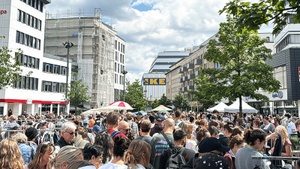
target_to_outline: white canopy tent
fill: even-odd
[[[207,109],[207,111],[211,112],[215,110],[217,110],[219,112],[224,112],[224,109],[229,107],[225,104],[226,103],[221,102],[215,106],[211,108]]]
[[[240,112],[239,111],[239,99],[236,100],[236,101],[231,104],[231,105],[224,109],[225,112],[234,113]],[[242,100],[242,113],[257,113],[258,111],[254,108],[252,107]]]

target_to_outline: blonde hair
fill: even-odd
[[[193,135],[194,127],[194,125],[190,123],[183,122],[182,129],[187,135],[187,139],[192,139]]]
[[[62,147],[56,156],[52,161],[54,169],[60,169],[62,165],[66,165],[67,166],[72,162],[76,160],[81,160],[77,158],[81,155],[83,158],[83,154],[82,149],[81,149],[77,147],[69,146],[66,146]]]
[[[284,126],[280,125],[275,128],[275,132],[279,133],[281,136],[282,140],[282,144],[284,145],[286,140],[290,137],[289,136],[287,130]]]
[[[0,169],[23,169],[24,167],[24,162],[20,151],[16,141],[15,141],[11,139],[4,139],[4,140],[0,142]]]
[[[18,144],[22,143],[26,143],[27,141],[27,136],[24,134],[19,132],[12,136],[12,139],[15,140]]]
[[[133,140],[129,146],[128,149],[125,153],[124,158],[125,164],[127,164],[131,167],[134,167],[138,165],[136,164],[141,164],[141,163],[144,157],[144,165],[148,165],[150,161],[151,151],[151,145],[143,140]]]

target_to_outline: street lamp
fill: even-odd
[[[68,99],[68,87],[69,71],[69,56],[70,48],[74,46],[75,45],[71,42],[67,41],[68,42],[64,42],[63,44],[65,47],[66,49],[67,47],[67,61],[66,76],[66,82],[65,97],[66,102]]]
[[[127,73],[129,73],[125,70],[124,69],[121,73],[124,75],[124,79],[123,86],[124,84],[123,93],[123,101],[125,101],[125,84],[126,86],[125,82],[126,78],[125,78]]]

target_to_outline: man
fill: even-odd
[[[13,127],[17,126],[19,129],[20,125],[16,122],[17,118],[15,115],[11,115],[9,118],[9,122],[6,126],[6,129],[11,129]]]
[[[151,137],[149,133],[150,133],[151,125],[152,125],[150,121],[148,120],[143,120],[140,125],[140,137],[136,138],[136,140],[143,140],[150,144],[151,142],[152,137]]]
[[[160,114],[156,116],[154,122],[155,123],[153,128],[151,128],[150,135],[151,136],[152,136],[156,133],[160,133],[162,130],[162,123],[165,119],[164,116],[163,116]]]
[[[73,122],[67,122],[63,124],[61,128],[61,136],[59,140],[58,141],[55,146],[59,148],[59,149],[65,146],[69,145],[73,145],[73,142],[75,138],[75,134],[76,126]]]
[[[133,113],[128,112],[126,115],[127,122],[131,129],[131,131],[133,135],[134,138],[137,138],[139,136],[139,132],[138,129],[139,131],[139,126],[132,120],[134,120]]]
[[[125,135],[121,132],[117,130],[117,129],[119,122],[118,123],[119,119],[119,114],[116,112],[111,112],[107,115],[106,120],[106,124],[108,133],[110,133],[112,138],[115,139],[115,137],[119,136],[120,137],[127,138],[126,135]]]
[[[167,164],[168,166],[167,162],[169,158],[171,155],[172,154],[180,151],[183,158],[184,158],[186,164],[186,162],[187,162],[195,156],[195,152],[192,150],[185,148],[187,137],[187,135],[183,130],[179,129],[180,130],[176,130],[173,134],[174,141],[174,145],[175,147],[169,151],[164,151],[160,158],[160,162],[159,169],[164,169],[168,167]]]
[[[129,124],[125,121],[120,121],[118,124],[118,131],[120,131],[122,133],[126,136],[129,134],[130,130]]]
[[[153,137],[151,141],[151,147],[152,149],[150,162],[153,166],[156,169],[158,169],[160,165],[160,157],[162,153],[163,152],[168,149],[170,148],[169,142],[171,144],[171,148],[174,145],[173,132],[175,128],[175,123],[173,119],[169,118],[162,123],[163,130],[161,133],[157,133],[153,135]],[[169,140],[166,140],[167,139]]]
[[[82,124],[84,127],[88,127],[88,117],[84,114],[82,112],[81,116]]]
[[[287,130],[290,137],[292,136],[290,135],[296,135],[297,133],[297,129],[295,124],[296,118],[294,117],[292,118],[291,118],[287,126]]]
[[[175,113],[175,121],[174,119],[175,123],[175,126],[178,126],[181,122],[181,112],[178,110],[176,110]]]

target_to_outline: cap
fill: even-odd
[[[212,137],[208,137],[204,139],[199,143],[198,148],[198,152],[201,153],[205,153],[210,152],[214,150],[216,150],[222,152],[227,152],[231,149],[230,148],[223,145],[221,143],[217,138]]]
[[[209,153],[199,157],[196,161],[195,164],[195,169],[225,169],[229,169],[229,166],[227,160],[223,157],[213,153]]]
[[[161,122],[165,120],[164,116],[160,114],[158,114],[155,119],[157,120],[155,121]]]

